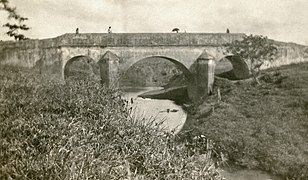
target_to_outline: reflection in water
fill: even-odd
[[[147,119],[153,119],[154,117],[156,123],[162,123],[162,127],[168,131],[173,131],[177,133],[181,129],[184,124],[187,117],[186,113],[181,106],[177,105],[171,100],[151,99],[145,98],[145,99],[138,97],[138,95],[149,91],[163,89],[160,87],[144,87],[140,88],[136,87],[129,87],[127,88],[123,88],[123,98],[127,100],[132,108],[135,116]]]

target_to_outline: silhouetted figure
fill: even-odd
[[[230,33],[230,31],[227,27],[226,33]]]
[[[79,34],[79,28],[76,29],[76,34]]]
[[[173,31],[171,32],[175,32],[178,33],[180,29],[179,28],[175,28],[171,30]]]
[[[112,33],[111,27],[108,28],[108,33]]]
[[[132,105],[134,103],[133,100],[133,98],[130,99]]]

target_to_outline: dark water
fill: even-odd
[[[160,87],[127,87],[122,89],[124,93],[123,97],[130,102],[129,103],[133,110],[133,115],[139,119],[154,119],[156,123],[162,122],[162,125],[165,130],[170,132],[173,131],[176,133],[180,131],[186,120],[187,116],[186,112],[182,108],[182,107],[176,104],[170,100],[164,100],[143,98],[137,97],[140,94],[150,91],[154,90],[163,89]],[[271,175],[266,172],[258,170],[247,170],[249,169],[231,170],[227,168],[219,170],[220,172],[226,179],[231,180],[280,180],[280,178]],[[167,112],[167,109],[172,110],[177,110],[177,112]],[[131,98],[134,101],[131,104]]]

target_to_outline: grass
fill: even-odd
[[[308,63],[301,63],[267,70],[262,72],[261,85],[256,85],[250,81],[243,81],[233,82],[223,79],[217,79],[215,83],[215,92],[213,96],[209,97],[202,101],[191,111],[188,119],[184,127],[184,131],[190,131],[189,136],[203,135],[207,138],[213,139],[217,144],[217,148],[229,156],[230,162],[235,164],[253,169],[262,169],[280,175],[286,179],[308,179],[308,90]],[[219,101],[217,91],[219,87],[221,94],[221,101]]]
[[[142,122],[129,114],[127,106],[120,96],[118,91],[106,88],[92,80],[82,81],[69,81],[65,84],[57,83],[30,70],[7,66],[1,66],[0,71],[0,179],[139,179],[222,179],[215,166],[211,154],[211,143],[203,137],[197,137],[193,142],[177,143],[174,135],[162,131],[159,126]],[[206,146],[206,151],[200,151]]]

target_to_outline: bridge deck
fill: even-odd
[[[47,48],[67,46],[87,46],[91,47],[95,46],[106,47],[120,47],[125,46],[129,47],[152,46],[221,46],[227,43],[229,43],[235,40],[241,40],[245,34],[237,33],[229,33],[231,34],[223,33],[109,33],[111,34],[103,33],[84,33],[78,34],[68,33],[54,38],[38,40],[30,40],[15,42],[12,41],[2,42],[1,43],[2,48],[20,48],[25,49],[38,48]]]

